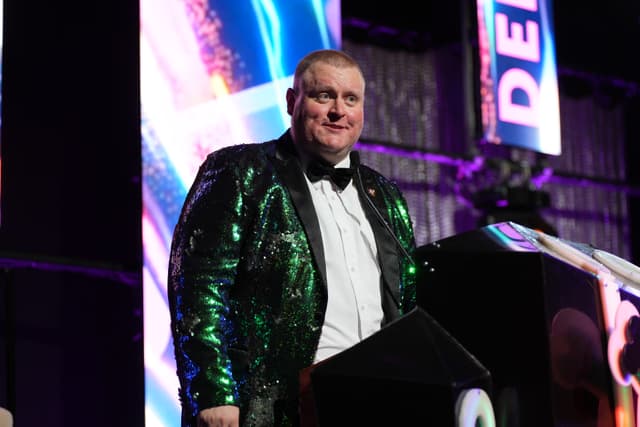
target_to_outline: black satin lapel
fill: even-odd
[[[311,195],[299,163],[296,158],[293,150],[292,143],[288,138],[284,137],[278,141],[276,148],[276,155],[274,159],[274,163],[277,173],[288,190],[307,235],[310,245],[325,286],[327,282],[325,261],[322,238],[318,219],[313,204]]]
[[[367,197],[372,201],[384,219],[390,225],[389,219],[382,195],[381,189],[377,186],[375,182],[366,172],[363,168],[360,167],[363,187],[366,195],[359,190],[359,194],[362,206],[373,230],[378,250],[378,254],[382,273],[382,302],[385,315],[385,321],[391,321],[399,315],[399,285],[400,281],[399,258],[398,249],[393,238],[389,236],[387,231],[364,198]]]

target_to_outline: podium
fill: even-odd
[[[492,400],[499,426],[635,426],[634,406],[637,396],[629,387],[622,387],[613,379],[609,363],[609,335],[613,326],[613,315],[621,300],[627,301],[640,308],[638,297],[613,276],[598,273],[600,266],[589,254],[590,246],[554,238],[511,222],[492,225],[437,241],[417,249],[418,276],[417,305],[427,311],[491,372],[493,388]]]
[[[308,384],[311,394],[301,400],[302,427],[379,426],[397,426],[430,425],[442,427],[456,427],[456,404],[461,394],[467,390],[480,390],[487,395],[491,395],[491,376],[489,371],[470,353],[463,347],[422,308],[416,308],[356,345],[303,371],[301,383]]]

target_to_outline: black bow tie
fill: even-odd
[[[319,162],[321,161],[312,161],[308,164],[306,174],[311,182],[315,182],[327,176],[332,182],[342,190],[344,190],[351,180],[355,171],[355,167],[345,168],[336,168],[332,165]]]

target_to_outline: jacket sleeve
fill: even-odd
[[[405,314],[416,306],[416,278],[417,270],[415,264],[415,253],[416,245],[413,227],[407,203],[404,197],[400,193],[400,197],[396,203],[397,219],[394,220],[394,225],[397,230],[397,234],[407,252],[412,258],[407,260],[404,256],[400,263],[400,269],[402,288],[402,309]]]
[[[243,234],[243,193],[240,188],[242,180],[238,177],[233,166],[234,160],[223,150],[210,155],[201,166],[186,199],[174,232],[170,254],[168,285],[168,294],[177,371],[180,383],[180,397],[185,415],[193,417],[202,409],[222,405],[239,405],[237,385],[233,377],[228,349],[234,334],[229,301],[230,288],[234,286]]]
[[[416,246],[413,225],[410,215],[407,202],[404,196],[396,184],[390,181],[385,181],[383,185],[387,209],[387,215],[390,220],[390,224],[403,247],[412,258],[408,259],[404,256],[400,255],[400,304],[402,313],[406,313],[416,306],[416,278],[415,257],[414,257]]]

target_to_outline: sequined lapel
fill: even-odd
[[[295,155],[295,150],[288,132],[279,138],[276,144],[276,150],[273,162],[279,176],[285,186],[288,190],[296,210],[302,223],[304,228],[315,259],[317,263],[317,267],[322,277],[324,286],[326,286],[326,270],[322,239],[319,223],[312,201],[311,195],[308,188],[300,165]]]

